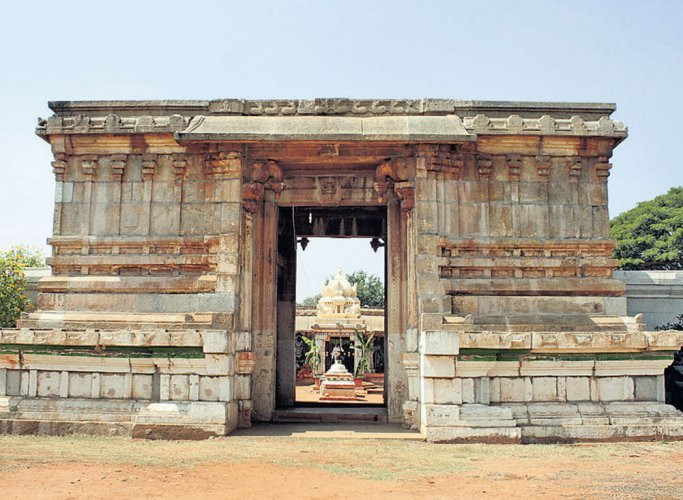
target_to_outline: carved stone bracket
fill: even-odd
[[[119,182],[122,179],[125,169],[127,162],[127,155],[125,154],[110,155],[110,167],[113,175]]]
[[[604,182],[606,182],[610,174],[610,169],[612,168],[612,164],[609,161],[609,157],[605,156],[600,156],[596,165],[596,174],[598,178]]]
[[[246,178],[242,190],[242,195],[243,205],[246,210],[251,213],[255,212],[259,202],[264,198],[266,188],[272,190],[277,198],[284,189],[284,175],[277,161],[273,160],[256,160],[251,163],[250,167],[246,173]]]
[[[185,174],[187,166],[187,157],[183,154],[172,154],[172,164],[174,169],[174,173],[176,180],[182,180]]]
[[[506,156],[506,161],[508,168],[509,178],[512,180],[519,180],[520,178],[521,170],[523,162],[522,156],[518,154],[510,154]]]
[[[219,152],[210,154],[207,158],[210,173],[215,176],[223,176],[228,175],[233,176],[237,176],[241,174],[242,166],[242,153],[238,151],[221,151]]]
[[[81,168],[84,176],[88,181],[92,181],[95,175],[98,159],[98,155],[86,155],[81,157]]]
[[[481,153],[476,155],[477,166],[477,170],[480,176],[485,178],[489,177],[492,171],[493,163],[493,157],[489,154],[483,154]]]
[[[143,181],[149,181],[153,180],[154,175],[156,171],[157,163],[157,154],[143,154],[142,157],[142,173]]]
[[[417,146],[417,158],[421,158],[425,159],[425,169],[431,171],[458,178],[462,178],[464,172],[465,156],[474,153],[470,144],[448,145],[440,145],[422,144]]]
[[[551,158],[546,157],[542,156],[537,156],[536,158],[537,174],[541,177],[548,177],[550,173],[550,170],[552,166],[552,162]]]
[[[56,160],[51,163],[53,168],[53,172],[55,175],[57,181],[63,181],[65,175],[67,164],[66,155],[62,154],[56,154],[55,156]]]
[[[582,171],[587,164],[587,159],[580,157],[571,157],[566,161],[568,161],[569,171],[569,179],[573,181],[578,181]]]
[[[397,197],[401,202],[401,208],[408,211],[414,207],[414,184],[413,182],[415,170],[413,160],[404,158],[398,158],[389,160],[383,162],[376,168],[374,189],[378,193],[380,202],[383,202],[388,192],[392,189]]]
[[[410,181],[404,181],[402,182],[398,182],[394,184],[394,191],[397,197],[400,201],[402,210],[407,211],[413,209],[415,205],[415,193],[414,182]]]

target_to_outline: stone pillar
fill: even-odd
[[[182,207],[184,202],[183,183],[187,165],[187,160],[184,154],[173,154],[171,155],[174,174],[174,184],[173,186],[175,205],[174,209],[175,211],[172,229],[177,230],[177,234],[181,235],[182,219]]]
[[[325,342],[326,334],[323,332],[317,332],[315,335],[315,341],[321,355],[321,363],[314,374],[321,375],[325,374]]]
[[[63,207],[64,189],[64,184],[66,169],[68,164],[66,160],[66,155],[62,154],[56,154],[55,159],[52,163],[53,171],[56,180],[55,189],[55,203],[53,221],[53,233],[56,237],[61,234],[62,211]]]
[[[143,194],[141,216],[140,233],[144,235],[150,235],[153,192],[153,181],[157,166],[157,154],[144,154],[142,157],[142,166]]]
[[[404,418],[404,427],[412,429],[419,429],[420,422],[419,421],[420,413],[418,409],[420,394],[419,361],[419,356],[417,352],[407,352],[402,354],[402,362],[407,375],[408,383],[408,400],[403,404]]]
[[[93,185],[98,159],[98,155],[85,155],[80,157],[81,171],[84,184],[82,204],[83,208],[81,220],[81,235],[87,235],[91,234],[91,212],[93,209],[92,205]]]
[[[277,213],[278,209],[272,193],[265,193],[265,200],[257,204],[255,216],[257,223],[254,228],[254,236],[255,240],[252,307],[253,348],[255,356],[255,362],[253,382],[253,415],[256,420],[270,421],[275,410],[276,328],[276,265]]]
[[[128,155],[124,154],[117,154],[110,157],[110,167],[113,180],[117,185],[110,191],[111,197],[107,202],[113,209],[110,213],[106,213],[107,220],[104,226],[109,228],[106,234],[113,235],[121,235],[122,186],[122,182],[127,162]]]

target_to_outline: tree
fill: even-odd
[[[319,294],[314,295],[306,298],[301,302],[298,305],[305,307],[316,307],[318,302],[322,296],[319,292]]]
[[[356,271],[346,276],[351,285],[357,284],[357,295],[362,307],[371,308],[383,308],[385,304],[385,287],[378,276],[369,274],[364,271]]]
[[[673,188],[666,194],[657,197],[652,200],[639,203],[636,207],[617,216],[611,222],[611,235],[618,243],[613,255],[619,260],[618,268],[625,270],[674,270],[683,269],[683,186]]]
[[[0,252],[0,327],[14,327],[21,313],[28,307],[30,303],[24,292],[26,286],[24,269],[28,267],[38,267],[44,265],[44,258],[40,252],[21,246],[16,246],[5,252]]]
[[[683,331],[683,314],[679,314],[676,318],[676,322],[672,322],[668,323],[655,327],[655,330],[674,330]]]

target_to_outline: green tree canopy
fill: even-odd
[[[44,258],[40,252],[21,246],[16,246],[7,251],[0,252],[0,327],[14,327],[20,315],[29,305],[29,301],[24,293],[26,285],[24,271],[28,267],[39,267],[44,265]]]
[[[385,304],[385,289],[383,284],[378,276],[366,273],[365,271],[356,271],[346,276],[351,285],[357,284],[357,295],[362,307],[373,308],[383,308]]]
[[[683,269],[683,187],[674,187],[666,194],[657,197],[652,200],[639,203],[636,207],[617,216],[611,222],[611,236],[618,242],[614,254],[615,258],[619,260],[618,268],[624,270],[674,270]]]

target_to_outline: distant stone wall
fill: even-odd
[[[683,314],[683,271],[615,271],[614,276],[626,284],[627,314],[631,316],[642,313],[648,329],[653,329],[658,326],[675,321],[676,315]]]

